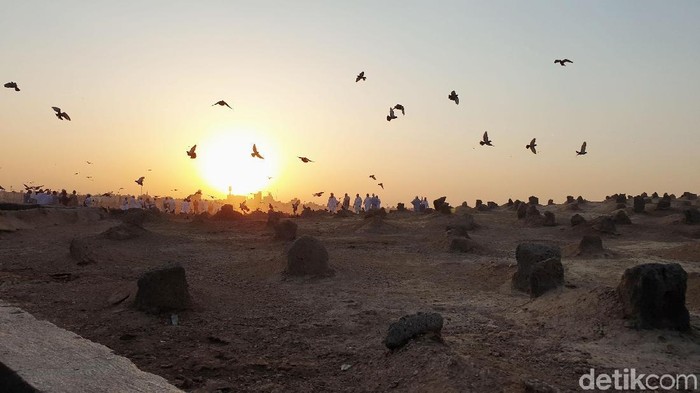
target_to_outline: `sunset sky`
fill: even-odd
[[[112,191],[139,192],[134,180],[145,175],[144,193],[182,197],[198,189],[223,198],[229,182],[235,193],[244,194],[261,188],[286,201],[294,197],[312,201],[312,192],[379,193],[385,204],[408,203],[416,194],[433,199],[445,194],[453,205],[478,198],[500,202],[532,195],[561,202],[568,193],[598,200],[611,193],[700,191],[700,2],[696,1],[281,1],[27,1],[8,1],[0,4],[0,82],[17,81],[22,90],[0,89],[0,185],[17,190],[25,182],[92,193]],[[388,108],[399,102],[406,107],[406,116],[387,123]],[[58,120],[50,107],[59,106],[73,118],[71,122]],[[477,143],[487,129],[495,147],[482,147]],[[253,159],[248,153],[255,142],[266,161]],[[533,156],[524,146],[537,136],[538,154]],[[198,159],[190,160],[184,151],[198,143]],[[577,158],[575,152],[587,140],[589,154]],[[453,88],[460,96],[459,106],[446,98]],[[562,57],[575,61],[565,68],[552,63]],[[387,189],[382,190],[367,175],[374,173]],[[354,83],[358,72],[366,71],[367,81]],[[222,98],[234,109],[210,105]],[[304,165],[296,156],[307,156],[316,162]]]

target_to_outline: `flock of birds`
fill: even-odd
[[[389,114],[385,117],[388,122],[397,118],[395,111],[400,111],[403,117],[405,114],[405,108],[402,104],[398,103],[389,109]],[[59,107],[52,107],[57,118],[62,121],[64,120],[71,121],[70,116]],[[485,131],[479,144],[482,146],[489,146],[494,147],[492,139],[489,139],[488,131]],[[459,105],[459,96],[453,89],[446,97],[457,105]],[[264,159],[257,147],[254,143],[252,147],[251,158]],[[191,159],[197,159],[196,144],[186,151],[187,156]],[[531,142],[524,147],[530,150],[533,154],[537,154],[536,147],[536,138],[532,138]],[[21,91],[17,83],[13,81],[4,84],[5,88],[13,89],[17,92]],[[563,67],[568,63],[574,64],[572,60],[566,59],[556,59],[553,64],[558,64]],[[587,154],[586,148],[588,144],[584,141],[581,146],[580,150],[576,151],[577,156]],[[216,106],[227,107],[232,110],[234,109],[224,100],[220,100],[211,105]],[[365,71],[361,71],[356,77],[355,82],[366,81]],[[146,178],[142,176],[135,180],[135,183],[142,187]],[[303,156],[297,156],[304,163],[312,163],[315,161]],[[39,190],[42,186],[29,186],[25,185],[25,189],[34,189]],[[313,193],[313,196],[318,197],[322,196],[324,192]],[[381,182],[376,184],[384,190],[384,184]],[[370,178],[376,181],[375,175],[369,175]],[[87,177],[91,180],[91,175]]]

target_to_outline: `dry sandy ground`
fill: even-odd
[[[571,227],[568,220],[575,212],[562,205],[540,208],[555,212],[560,225],[553,227],[529,227],[517,221],[515,212],[504,207],[490,212],[472,212],[479,227],[469,234],[483,248],[474,254],[448,253],[445,226],[452,218],[438,214],[391,213],[381,228],[369,228],[360,217],[296,219],[300,233],[319,237],[327,246],[335,276],[321,279],[284,277],[284,242],[274,241],[264,221],[212,222],[172,218],[151,219],[144,225],[151,233],[139,239],[103,243],[96,264],[78,266],[68,253],[71,238],[98,234],[120,222],[89,209],[2,213],[0,223],[26,226],[14,232],[0,232],[0,298],[85,337],[105,345],[131,359],[142,369],[162,376],[187,391],[258,392],[355,392],[378,391],[415,392],[506,392],[547,391],[538,381],[562,391],[577,391],[579,376],[593,367],[598,371],[636,367],[640,372],[685,373],[700,372],[700,227],[682,224],[680,205],[670,211],[631,215],[633,225],[618,226],[618,235],[603,235],[607,255],[587,259],[568,252],[590,228]],[[625,268],[650,261],[680,263],[689,274],[687,302],[693,328],[689,333],[660,330],[638,331],[627,327],[622,319],[614,290]],[[128,301],[112,304],[132,290],[138,277],[146,270],[175,260],[185,266],[194,304],[191,310],[179,313],[179,325],[169,324],[170,315],[147,315],[131,308]],[[566,286],[534,300],[509,288],[515,268],[514,250],[520,241],[538,240],[559,244],[569,256],[564,258]],[[382,344],[389,324],[399,317],[419,311],[435,311],[444,315],[443,343],[419,338],[392,354]],[[587,203],[579,213],[590,219],[614,211],[614,202]]]

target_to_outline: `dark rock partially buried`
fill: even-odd
[[[138,225],[127,223],[125,223],[120,225],[110,228],[101,234],[102,237],[107,239],[120,241],[138,238],[148,234],[150,232]]]
[[[635,196],[633,200],[633,209],[634,213],[643,213],[645,212],[645,208],[646,202],[645,198],[641,196]]]
[[[585,218],[579,214],[575,214],[570,218],[571,226],[576,226],[582,224],[586,222]]]
[[[84,238],[74,238],[71,242],[69,248],[70,255],[76,260],[78,265],[85,265],[95,263],[97,262],[97,258],[93,249],[89,242]]]
[[[418,313],[402,317],[397,321],[392,323],[389,328],[384,344],[390,349],[396,349],[401,347],[408,343],[412,338],[429,333],[433,335],[437,338],[440,338],[441,330],[443,326],[443,317],[437,313],[426,313],[418,312]]]
[[[528,242],[519,244],[516,250],[516,257],[518,269],[514,274],[512,278],[512,285],[515,289],[529,293],[534,297],[536,297],[549,290],[564,284],[563,268],[561,261],[561,252],[560,247]]]
[[[555,214],[549,211],[544,212],[544,217],[543,226],[557,226]]]
[[[478,244],[473,240],[468,237],[454,237],[450,239],[449,251],[454,252],[461,252],[465,253],[474,251],[478,249]]]
[[[603,233],[616,234],[616,227],[615,220],[610,217],[603,217],[599,219],[597,224],[592,227],[598,231]]]
[[[615,224],[620,225],[628,225],[632,224],[631,220],[624,210],[618,210],[613,214],[612,218]]]
[[[678,264],[668,264],[651,263],[639,265],[625,270],[617,289],[618,294],[622,303],[625,317],[633,320],[636,326],[643,329],[664,328],[685,331],[690,330],[689,313],[685,305],[685,300],[688,276],[684,269]]]
[[[297,229],[298,227],[296,223],[288,219],[286,219],[278,222],[274,225],[275,239],[280,240],[290,241],[295,239],[297,235]]]
[[[134,304],[136,308],[143,311],[156,313],[168,311],[181,310],[186,309],[189,305],[190,297],[184,268],[180,264],[174,263],[144,273],[138,281],[138,289],[135,299]]]
[[[221,208],[213,217],[216,220],[237,220],[243,218],[243,214],[234,210],[232,204],[224,204]]]
[[[293,242],[287,250],[287,266],[286,273],[291,275],[300,276],[308,275],[317,276],[323,276],[330,275],[334,272],[328,265],[329,256],[325,246],[316,238],[309,236],[302,236]]]
[[[684,223],[689,225],[696,224],[700,224],[700,211],[696,208],[689,208],[691,209],[686,209],[684,212]]]
[[[602,240],[600,236],[590,235],[584,235],[582,239],[579,244],[579,252],[582,254],[596,254],[604,252]]]

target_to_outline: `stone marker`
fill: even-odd
[[[700,211],[696,208],[689,208],[691,209],[686,209],[684,212],[684,223],[689,224],[700,224]]]
[[[556,219],[554,213],[550,212],[551,211],[547,211],[544,213],[544,217],[543,226],[556,226]]]
[[[454,252],[461,252],[465,253],[474,251],[478,248],[478,244],[473,240],[468,237],[454,237],[450,240],[449,251]]]
[[[687,272],[678,264],[668,264],[650,263],[636,266],[625,270],[617,289],[623,308],[625,317],[634,321],[636,327],[644,329],[663,328],[685,331],[690,330],[689,313],[685,305],[685,298],[687,286]]]
[[[622,225],[628,225],[632,224],[631,220],[624,210],[618,210],[612,217],[613,220],[615,224]]]
[[[551,289],[561,286],[564,282],[563,271],[563,267],[561,263],[561,251],[559,247],[535,243],[525,242],[518,245],[516,249],[516,257],[518,269],[514,274],[512,278],[512,286],[516,289],[525,292],[530,293],[532,297],[536,297]]]
[[[633,209],[634,213],[644,213],[645,211],[645,206],[646,202],[645,197],[639,196],[635,196],[633,200]]]
[[[184,268],[179,263],[173,263],[144,273],[138,281],[138,289],[135,299],[134,304],[138,309],[149,312],[158,313],[167,311],[182,310],[188,308],[190,301],[190,297]]]
[[[288,219],[285,219],[275,224],[274,229],[275,235],[275,239],[281,240],[290,241],[295,239],[297,235],[297,229],[298,227],[296,223]]]
[[[571,226],[576,226],[582,224],[586,222],[585,218],[579,214],[575,214],[570,218]]]
[[[324,245],[316,238],[309,236],[302,236],[293,242],[287,251],[287,268],[286,273],[299,276],[304,275],[313,275],[315,276],[326,275],[333,272],[328,263],[329,255]]]
[[[599,221],[594,227],[595,230],[605,233],[614,234],[616,234],[616,228],[615,221],[610,217],[601,217]]]
[[[69,248],[70,255],[76,260],[78,265],[85,265],[95,263],[97,262],[97,258],[93,249],[90,245],[85,238],[74,238],[71,242]]]
[[[579,251],[582,253],[600,253],[604,251],[602,240],[600,236],[592,235],[584,235],[582,239],[579,244]]]

